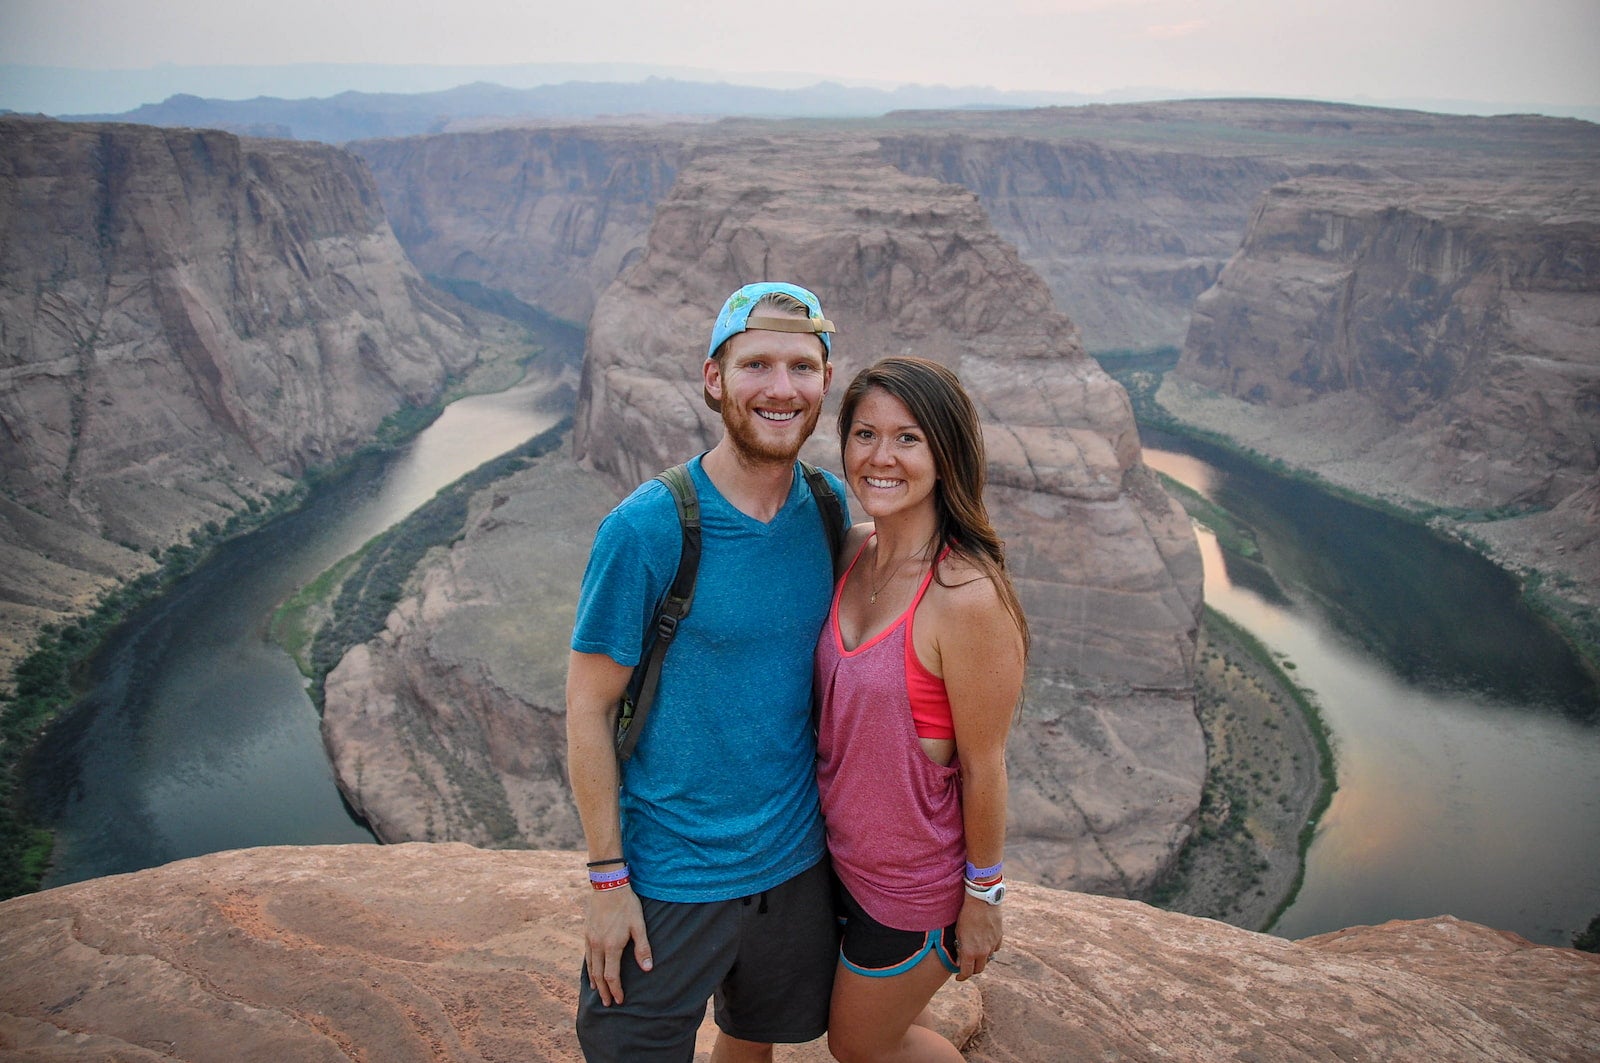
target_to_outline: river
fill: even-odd
[[[1211,534],[1201,531],[1206,602],[1243,625],[1291,665],[1288,675],[1313,693],[1332,735],[1339,787],[1313,838],[1302,889],[1272,930],[1290,939],[1393,919],[1449,915],[1516,932],[1538,943],[1566,946],[1600,909],[1600,690],[1569,648],[1524,607],[1509,576],[1469,551],[1412,525],[1257,469],[1219,450],[1145,430],[1146,462],[1250,523],[1256,532],[1265,564],[1255,566],[1224,555]]]
[[[303,508],[225,545],[170,593],[140,610],[115,632],[92,663],[90,693],[50,728],[33,756],[28,777],[29,797],[58,840],[46,887],[155,866],[176,859],[240,847],[375,841],[344,803],[322,746],[317,712],[294,661],[265,635],[272,612],[290,594],[432,497],[440,488],[555,424],[560,415],[535,410],[536,388],[526,387],[455,401],[433,424],[391,454],[360,457],[347,472],[317,488]]]

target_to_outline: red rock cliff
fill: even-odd
[[[532,306],[581,325],[587,322],[598,293],[638,255],[657,202],[671,185],[685,147],[685,131],[596,127],[519,129],[357,142],[350,148],[370,164],[380,187],[390,223],[413,260],[425,273],[463,280],[510,293]]]
[[[0,1054],[19,1060],[346,1061],[581,1060],[573,1028],[581,938],[582,858],[575,852],[485,852],[457,844],[256,849],[221,853],[0,903]],[[1218,1060],[1511,1063],[1591,1060],[1600,1036],[1600,956],[1547,947],[1445,916],[1348,930],[1295,943],[1137,904],[1017,883],[1006,904],[1006,942],[982,976],[943,988],[933,1002],[934,1025],[972,1061],[1024,1063],[1076,1059],[1213,1063]],[[779,1063],[825,1063],[829,1054],[821,1041],[776,1049]],[[713,1032],[707,1019],[695,1059],[708,1060]]]

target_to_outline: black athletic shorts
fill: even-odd
[[[931,952],[936,954],[944,967],[953,974],[959,970],[955,923],[945,928],[925,931],[906,931],[889,927],[872,918],[841,883],[837,883],[837,900],[842,926],[842,936],[839,953],[840,961],[851,971],[869,977],[887,977],[910,971]]]
[[[757,1043],[803,1043],[825,1034],[838,946],[837,924],[833,908],[831,866],[826,857],[810,869],[765,892],[722,902],[678,903],[640,898],[654,960],[653,971],[644,972],[636,965],[631,942],[623,955],[622,1003],[604,1007],[589,980],[586,963],[581,974],[577,1032],[587,1061],[691,1061],[707,1000],[714,997],[716,1025],[731,1036]]]

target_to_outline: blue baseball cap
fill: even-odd
[[[821,339],[826,354],[831,354],[830,333],[835,331],[834,325],[825,318],[817,296],[803,287],[783,282],[760,282],[744,285],[727,298],[716,320],[707,354],[707,360],[713,357],[720,346],[732,336],[750,329],[790,332],[813,333]],[[783,293],[798,300],[808,308],[808,318],[763,315],[751,318],[750,311],[765,295]]]

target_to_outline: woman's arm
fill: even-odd
[[[943,679],[950,699],[957,754],[961,769],[962,804],[967,860],[979,868],[1001,863],[1004,852],[1007,788],[1005,746],[1024,680],[1025,663],[1022,637],[993,583],[983,576],[963,582],[958,574],[950,580],[957,586],[942,587],[935,634]],[[957,924],[961,965],[958,980],[980,972],[1002,938],[1000,907],[967,895]]]

